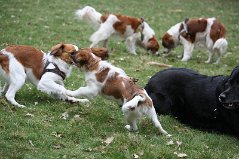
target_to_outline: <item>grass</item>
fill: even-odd
[[[141,158],[178,158],[175,152],[187,154],[187,158],[207,159],[212,158],[239,158],[239,141],[233,137],[199,131],[182,124],[170,116],[160,116],[163,127],[172,134],[173,145],[167,145],[169,139],[159,134],[148,119],[142,119],[139,124],[139,132],[130,133],[125,130],[123,117],[120,107],[116,102],[99,97],[92,98],[90,104],[86,105],[70,104],[56,100],[43,93],[39,92],[33,85],[27,84],[17,93],[16,98],[19,103],[27,105],[26,109],[15,108],[6,101],[4,97],[0,97],[0,158],[115,158],[133,158],[134,153]],[[114,51],[109,60],[113,64],[122,68],[131,76],[139,79],[139,84],[143,87],[152,75],[164,68],[149,66],[145,62],[152,61],[163,62],[178,67],[190,68],[207,75],[229,75],[231,71],[239,62],[238,40],[239,2],[234,0],[227,1],[219,0],[202,0],[198,1],[190,0],[176,0],[172,1],[164,0],[139,1],[135,0],[127,1],[120,0],[102,1],[93,0],[89,1],[83,0],[79,1],[75,0],[64,1],[58,0],[54,1],[38,0],[0,0],[1,9],[0,14],[0,45],[2,49],[9,44],[26,44],[47,51],[55,44],[61,42],[73,43],[83,47],[90,46],[89,37],[94,31],[74,18],[74,11],[86,5],[91,5],[101,12],[119,13],[144,18],[155,30],[158,39],[173,25],[187,17],[216,17],[226,26],[229,45],[228,51],[224,56],[220,66],[203,63],[207,58],[205,51],[195,50],[192,59],[185,64],[175,57],[181,53],[182,47],[175,49],[173,55],[167,58],[150,55],[144,55],[144,50],[138,49],[138,56],[133,56],[127,53],[125,45],[121,41],[111,40],[109,45]],[[84,75],[80,72],[74,69],[72,76],[65,81],[66,87],[70,89],[76,89],[84,84]],[[65,111],[70,116],[65,120],[61,117]],[[104,143],[109,137],[113,137],[113,141],[108,144]]]

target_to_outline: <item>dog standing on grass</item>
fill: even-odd
[[[101,94],[105,96],[112,97],[119,100],[123,103],[122,110],[125,116],[127,123],[126,128],[131,131],[137,130],[137,126],[136,123],[139,118],[143,115],[147,115],[152,121],[162,134],[169,135],[162,127],[159,121],[156,113],[151,99],[145,90],[137,85],[135,80],[127,76],[123,70],[110,64],[109,62],[103,61],[98,57],[94,55],[90,49],[80,49],[73,57],[74,61],[81,71],[85,72],[85,80],[88,86],[82,87],[74,91],[67,90],[66,93],[67,95],[75,97],[83,96],[87,96],[91,97],[96,95]]]
[[[207,61],[204,62],[209,63],[211,64],[214,53],[217,52],[218,54],[218,58],[215,64],[219,64],[222,56],[226,51],[227,49],[228,43],[225,37],[226,33],[226,30],[222,23],[221,23],[215,18],[196,18],[194,19],[186,19],[182,22],[178,23],[170,28],[165,34],[162,39],[162,44],[164,48],[164,53],[167,54],[174,48],[178,46],[178,44],[182,44],[184,48],[182,56],[182,61],[187,61],[192,57],[192,53],[195,45],[198,44],[202,44],[207,48],[209,52],[209,56]]]
[[[95,10],[95,9],[89,6],[87,6],[82,9],[77,10],[76,12],[76,16],[80,19],[84,21],[85,21],[96,30],[98,30],[90,37],[90,41],[93,43],[89,47],[94,47],[98,45],[98,43],[102,42],[105,44],[102,46],[107,47],[107,42],[109,38],[113,35],[117,35],[122,38],[126,40],[127,47],[129,52],[135,55],[136,55],[136,46],[137,44],[141,46],[147,50],[150,51],[154,54],[158,54],[159,45],[154,32],[152,28],[141,18],[132,17],[118,14],[109,14],[103,15]]]
[[[2,92],[10,103],[18,107],[26,107],[18,103],[15,99],[15,95],[18,90],[23,86],[26,80],[29,80],[32,84],[36,85],[38,89],[48,94],[53,95],[59,99],[66,101],[73,102],[88,102],[88,99],[77,99],[66,95],[65,92],[66,90],[63,82],[66,77],[70,75],[72,65],[74,61],[71,57],[78,49],[77,45],[67,44],[60,43],[52,47],[51,52],[47,54],[35,48],[30,46],[20,45],[15,45],[9,46],[4,49],[0,51],[0,76],[4,78],[6,82]],[[93,52],[97,52],[99,56],[102,51],[108,51],[105,49],[96,49],[92,48]]]

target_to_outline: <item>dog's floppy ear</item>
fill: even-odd
[[[144,21],[144,18],[143,17],[139,18],[141,19],[141,23],[145,22]]]
[[[51,53],[49,54],[56,56],[58,56],[62,54],[63,52],[64,46],[65,48],[64,43],[60,43],[56,45],[51,48]]]
[[[189,20],[189,18],[185,18],[184,23],[186,24]]]
[[[91,48],[92,53],[99,57],[103,60],[108,59],[109,55],[108,53],[108,49],[106,48]]]

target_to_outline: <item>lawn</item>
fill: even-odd
[[[169,139],[159,133],[148,119],[144,118],[139,122],[139,132],[127,132],[124,127],[125,123],[120,107],[116,102],[99,97],[92,98],[90,104],[83,105],[77,104],[71,104],[57,100],[39,91],[28,82],[16,95],[16,101],[28,107],[23,109],[15,108],[6,101],[4,97],[0,96],[0,158],[69,158],[143,158],[147,159],[156,158],[178,158],[179,153],[186,154],[186,158],[194,158],[203,159],[218,158],[222,159],[230,158],[235,159],[239,158],[239,140],[233,137],[220,134],[203,132],[189,127],[180,123],[174,118],[170,116],[160,116],[162,125],[173,137]],[[137,49],[138,55],[134,56],[128,53],[124,44],[121,40],[110,40],[109,48],[112,53],[108,61],[125,70],[127,74],[138,79],[140,86],[144,87],[151,76],[165,68],[146,65],[150,61],[155,61],[170,64],[176,67],[190,68],[207,75],[229,75],[231,71],[239,62],[238,40],[239,36],[239,1],[233,0],[202,0],[198,1],[190,0],[152,0],[148,1],[136,0],[127,1],[123,0],[100,1],[96,0],[57,0],[53,1],[41,0],[0,0],[0,22],[0,43],[1,49],[10,44],[24,44],[33,46],[46,52],[54,45],[60,42],[72,43],[82,47],[87,47],[91,44],[88,39],[93,32],[91,28],[77,20],[73,15],[76,9],[89,5],[95,7],[100,13],[117,13],[139,17],[143,17],[154,29],[159,40],[170,27],[188,17],[216,17],[224,24],[227,30],[227,37],[229,44],[227,52],[223,57],[220,65],[205,64],[208,55],[205,50],[194,50],[193,58],[184,64],[176,57],[182,52],[182,46],[175,49],[170,57],[146,55],[142,49]],[[72,74],[65,82],[67,88],[76,89],[84,84],[84,75],[75,68]],[[160,53],[163,50],[161,46]],[[3,86],[3,80],[0,85]]]

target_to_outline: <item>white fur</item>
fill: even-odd
[[[183,53],[182,61],[187,61],[192,57],[192,53],[195,46],[199,45],[202,46],[201,44],[206,47],[209,52],[209,56],[207,61],[206,62],[206,63],[210,63],[212,62],[212,58],[214,54],[215,51],[218,51],[219,56],[216,62],[216,64],[219,64],[222,56],[226,51],[228,44],[227,40],[223,38],[219,39],[213,44],[213,42],[210,36],[211,27],[216,19],[214,18],[208,18],[207,21],[207,27],[205,31],[200,33],[197,33],[196,35],[195,42],[193,43],[190,42],[185,39],[184,37],[180,36],[179,37],[180,33],[179,31],[180,25],[184,22],[178,23],[170,28],[167,32],[169,34],[173,36],[175,42],[175,46],[176,46],[180,43],[182,44],[184,48]],[[165,52],[168,52],[167,48],[166,50],[165,48]]]
[[[136,32],[130,27],[132,26],[127,26],[126,32],[123,35],[116,31],[113,27],[114,23],[120,20],[115,16],[116,15],[110,14],[106,21],[103,24],[100,19],[102,15],[102,14],[98,12],[93,8],[89,6],[87,6],[82,9],[80,9],[76,11],[76,16],[80,18],[79,19],[84,21],[97,30],[96,32],[91,35],[90,40],[93,43],[89,46],[92,48],[92,47],[96,47],[100,42],[103,42],[105,47],[106,47],[107,41],[111,36],[116,35],[126,40],[125,43],[126,41],[127,48],[130,53],[136,55],[136,44],[139,43],[145,47],[146,48],[148,40],[154,36],[155,36],[155,34],[152,28],[145,22],[144,23],[144,28],[142,31],[144,35],[144,38],[142,42],[141,39],[141,34],[140,32]]]
[[[2,92],[10,103],[18,107],[25,107],[25,106],[18,103],[15,99],[15,95],[18,90],[23,86],[26,80],[29,80],[32,84],[36,85],[38,89],[49,94],[54,95],[58,98],[64,100],[66,100],[74,102],[88,102],[88,100],[86,99],[77,99],[66,95],[65,92],[64,84],[62,78],[58,75],[54,73],[48,72],[45,73],[39,81],[35,76],[30,68],[26,68],[16,59],[12,53],[7,51],[4,48],[1,52],[9,57],[9,74],[7,74],[2,68],[0,64],[0,76],[2,76],[6,82]],[[60,70],[69,75],[70,73],[70,65],[63,61],[63,60],[55,58],[42,52],[44,55],[43,60],[44,64],[48,59],[51,62],[53,62],[58,66]],[[55,66],[50,64],[47,68],[54,68]]]
[[[66,93],[67,95],[75,97],[84,96],[92,97],[102,93],[102,88],[106,85],[106,81],[110,78],[117,73],[122,77],[127,78],[129,78],[122,69],[116,67],[105,61],[100,61],[98,70],[85,72],[85,77],[86,85],[85,87],[81,87],[78,89],[74,91],[67,90]],[[134,98],[127,102],[127,99],[124,99],[123,102],[122,110],[126,119],[126,120],[129,125],[126,125],[126,128],[131,131],[132,130],[137,130],[137,127],[136,122],[142,115],[146,115],[151,119],[154,124],[159,130],[161,133],[166,135],[168,134],[162,127],[157,117],[156,111],[155,110],[153,106],[141,105],[143,106],[138,106],[138,102],[143,101],[141,102],[145,101],[145,97],[146,97],[150,98],[145,90],[144,92],[144,98],[140,95],[135,96]],[[105,79],[102,83],[97,81],[95,74],[100,71],[107,68],[108,68],[110,69]],[[127,89],[124,84],[122,84],[122,88]],[[134,110],[131,109],[133,108]]]

